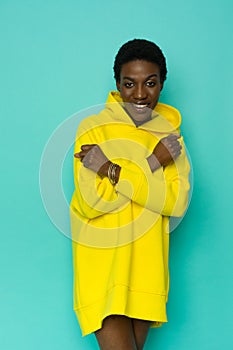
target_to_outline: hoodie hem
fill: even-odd
[[[108,292],[104,297],[90,305],[77,307],[74,307],[74,311],[78,320],[82,332],[82,336],[85,336],[94,332],[102,328],[103,321],[107,316],[114,315],[123,315],[132,318],[151,321],[151,328],[156,328],[161,327],[163,323],[167,322],[166,307],[167,295],[162,293],[161,294],[132,290],[130,290],[128,286],[120,285],[116,285],[110,290]]]

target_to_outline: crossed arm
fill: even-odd
[[[177,139],[181,136],[177,134],[170,134],[170,135],[162,139],[155,147],[151,155],[147,158],[148,164],[152,172],[153,172],[162,166],[164,167],[175,160],[181,153],[182,146]],[[84,166],[92,170],[99,175],[103,177],[108,177],[108,169],[111,162],[107,158],[98,145],[94,144],[85,144],[81,146],[81,150],[73,155],[82,161]],[[117,170],[116,178],[118,183],[121,168],[120,165]]]
[[[81,215],[90,219],[118,209],[123,206],[131,200],[148,209],[167,216],[182,216],[187,206],[189,186],[188,177],[190,168],[188,160],[186,156],[182,138],[178,135],[169,135],[158,142],[150,156],[141,161],[140,168],[133,163],[128,161],[127,166],[118,167],[116,173],[117,183],[114,187],[108,180],[108,168],[111,162],[105,155],[99,146],[95,144],[84,143],[77,138],[75,149],[74,173],[75,179],[75,190],[73,203]]]

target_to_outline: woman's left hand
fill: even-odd
[[[82,162],[85,167],[91,170],[92,170],[100,175],[107,176],[107,173],[110,162],[101,149],[97,144],[86,144],[81,146],[81,151],[77,153],[74,154],[74,157],[79,158]]]

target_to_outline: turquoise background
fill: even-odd
[[[55,128],[67,118],[82,109],[105,101],[109,90],[115,88],[112,71],[113,59],[121,44],[136,37],[152,40],[159,44],[167,57],[169,73],[161,98],[162,102],[170,103],[180,109],[183,116],[183,133],[191,156],[194,169],[194,188],[192,201],[186,216],[181,224],[171,236],[170,262],[171,284],[168,307],[169,322],[160,329],[150,331],[145,349],[214,350],[233,348],[232,294],[233,290],[232,267],[233,232],[232,227],[232,133],[233,82],[232,17],[233,4],[232,0],[206,1],[201,0],[153,1],[99,1],[87,2],[67,0],[27,1],[0,0],[0,53],[1,177],[0,313],[0,348],[5,350],[98,349],[93,335],[82,338],[72,307],[72,266],[71,241],[59,232],[49,219],[42,204],[38,179],[40,160],[44,146]],[[67,198],[72,194],[71,153],[64,169],[63,181]]]

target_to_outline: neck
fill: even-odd
[[[151,114],[150,117],[149,115],[147,119],[143,120],[135,120],[128,112],[128,114],[134,123],[137,127],[141,125],[142,125],[148,121],[152,119]]]

